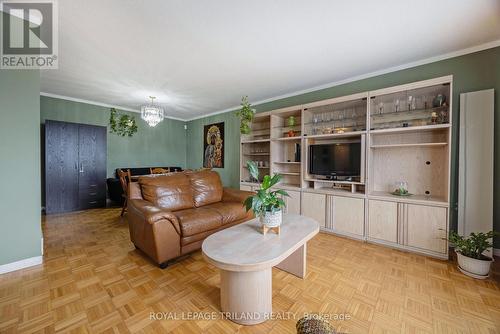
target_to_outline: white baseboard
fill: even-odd
[[[14,262],[2,265],[0,265],[0,274],[2,274],[22,269],[33,266],[42,264],[43,260],[43,256],[38,256],[30,258],[29,258]]]
[[[494,256],[499,256],[500,258],[500,249],[494,248],[493,251]]]

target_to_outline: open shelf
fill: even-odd
[[[258,169],[270,169],[270,167],[268,166],[257,166]],[[248,169],[248,167],[246,166],[242,167]]]
[[[300,176],[300,172],[286,172],[280,171],[282,172],[276,172],[282,175],[296,176]]]
[[[270,139],[256,139],[252,140],[243,140],[242,139],[241,144],[245,144],[260,143],[270,142]]]
[[[439,142],[437,143],[427,143],[399,144],[389,144],[375,145],[371,145],[370,147],[375,149],[380,148],[391,148],[410,147],[424,147],[441,146],[445,146],[449,144],[446,142]]]
[[[383,129],[371,130],[370,132],[371,134],[392,133],[401,133],[412,132],[427,131],[431,131],[439,129],[444,129],[449,128],[452,126],[449,124],[439,124],[435,125],[415,126],[411,127],[391,128]]]
[[[283,161],[279,161],[277,162],[273,162],[276,164],[291,164],[300,165],[301,163],[302,162],[297,162],[285,161],[287,162]]]
[[[336,138],[353,137],[358,136],[362,134],[366,134],[366,131],[352,131],[354,132],[349,132],[330,134],[310,135],[304,137],[304,138],[309,139],[323,139]]]
[[[300,136],[295,136],[293,137],[287,137],[277,138],[271,139],[274,141],[289,141],[300,140],[303,138]]]
[[[249,143],[254,142],[258,142],[262,140],[269,140],[271,132],[271,126],[270,117],[269,113],[261,113],[253,115],[255,116],[251,124],[251,131],[249,134],[245,134],[241,136],[241,142],[245,142]]]
[[[322,103],[315,103],[310,107],[304,109],[304,135],[310,136],[334,134],[341,132],[352,132],[361,131],[366,129],[367,111],[367,103],[366,95],[358,94],[344,98],[327,100]]]
[[[423,195],[419,195],[417,194],[409,196],[401,196],[393,195],[387,192],[377,191],[369,193],[368,198],[371,199],[383,200],[390,201],[406,203],[420,204],[440,206],[447,207],[449,204],[444,197]]]
[[[421,87],[414,87],[397,91],[389,91],[371,97],[370,102],[370,128],[376,130],[380,130],[400,128],[406,128],[449,124],[450,120],[450,110],[449,106],[450,92],[450,85],[445,83]]]
[[[243,153],[243,155],[250,156],[268,156],[271,154],[268,152],[266,153]]]
[[[300,138],[302,129],[302,109],[298,107],[294,108],[286,108],[274,111],[271,116],[271,138],[274,140],[289,140],[289,138]]]

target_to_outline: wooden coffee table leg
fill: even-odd
[[[292,274],[300,278],[304,278],[306,274],[306,243],[298,249],[275,267]]]
[[[238,324],[249,325],[257,324],[268,320],[272,312],[272,267],[261,271],[240,272],[221,270],[221,308],[225,316]]]

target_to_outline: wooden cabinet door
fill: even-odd
[[[447,242],[445,238],[447,237],[446,224],[447,226],[447,210],[446,208],[421,205],[407,204],[406,214],[405,245],[441,253],[446,253]]]
[[[351,234],[359,236],[363,236],[364,228],[364,199],[339,196],[328,196],[327,207],[328,216],[327,227],[337,232]]]
[[[78,180],[79,176],[78,167],[79,162],[78,132],[79,126],[78,124],[47,120],[45,124],[45,178],[44,182],[45,186],[45,205],[47,214],[67,212],[74,211],[79,209],[79,197]]]
[[[107,144],[106,137],[107,132],[105,127],[80,124],[78,132],[79,140],[79,195],[80,209],[86,209],[98,207],[104,207],[106,204],[106,148]]]
[[[394,202],[375,200],[369,200],[368,209],[369,222],[368,225],[368,237],[395,243],[398,241],[398,203]]]
[[[302,195],[301,207],[303,215],[311,218],[317,221],[321,227],[325,227],[326,217],[326,195],[322,194],[308,193],[303,192]]]
[[[301,193],[298,191],[294,191],[286,190],[289,195],[289,197],[285,197],[286,208],[285,211],[287,213],[296,214],[300,214],[301,212]]]

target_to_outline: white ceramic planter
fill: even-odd
[[[491,264],[493,261],[492,259],[488,260],[480,260],[468,257],[465,256],[458,252],[456,252],[459,267],[461,268],[463,273],[469,276],[476,278],[486,278],[489,273]],[[468,275],[468,273],[472,274],[473,275]]]
[[[281,225],[282,221],[282,211],[280,210],[273,213],[272,212],[268,212],[266,211],[264,215],[260,218],[262,224],[266,226],[267,227],[276,227]]]

